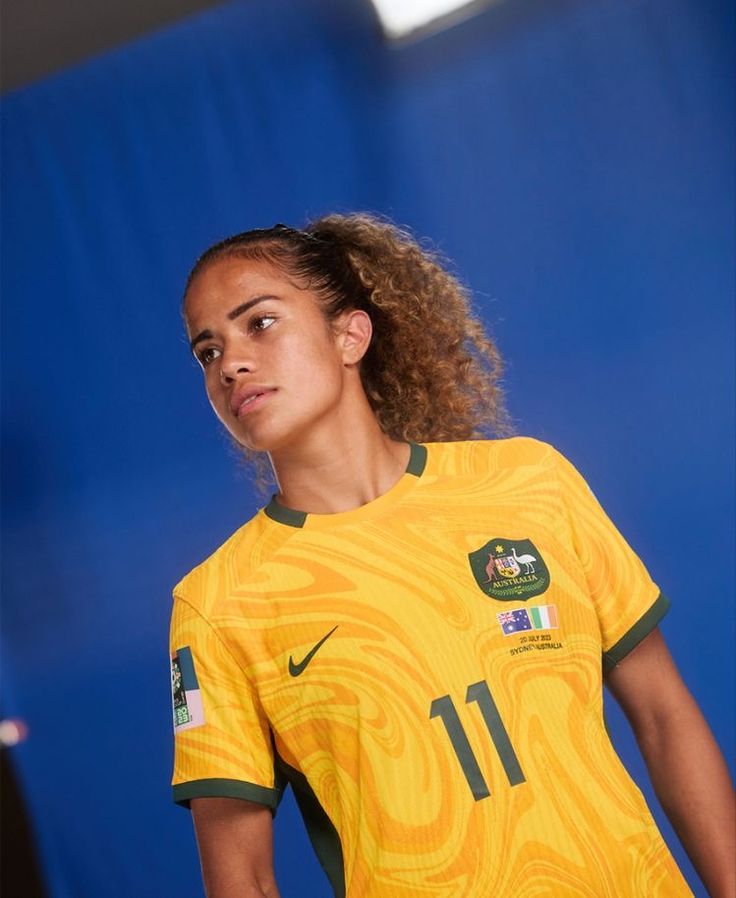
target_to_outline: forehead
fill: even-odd
[[[214,318],[222,317],[240,304],[258,296],[272,295],[284,299],[307,295],[312,296],[309,291],[302,288],[290,277],[274,264],[261,260],[254,260],[235,257],[227,257],[211,263],[198,273],[188,289],[184,302],[183,311],[187,326],[191,329],[200,324],[205,327]]]

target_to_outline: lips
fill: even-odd
[[[231,398],[231,410],[237,418],[260,406],[275,389],[262,386],[252,386],[247,389],[235,392]]]

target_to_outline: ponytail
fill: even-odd
[[[361,377],[369,400],[384,431],[396,439],[424,442],[461,440],[511,432],[499,382],[502,371],[501,355],[471,311],[468,291],[445,268],[436,254],[421,247],[408,232],[368,214],[329,215],[310,223],[305,232],[341,250],[359,284],[352,307],[364,308],[371,316],[375,335],[361,366]],[[337,313],[351,307],[350,294],[344,291]]]

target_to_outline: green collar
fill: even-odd
[[[333,521],[337,523],[345,516],[353,516],[353,512],[357,512],[385,499],[397,488],[398,483],[386,493],[364,506],[345,512],[326,515],[311,515],[306,512],[292,509],[278,503],[275,496],[272,496],[268,504],[263,510],[269,518],[282,524],[296,528],[303,528],[309,518],[318,519],[325,523]],[[428,452],[426,446],[410,442],[410,454],[407,466],[404,474],[399,482],[400,484],[408,474],[417,478],[421,477],[426,465]]]

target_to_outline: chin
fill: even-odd
[[[276,435],[271,433],[259,432],[250,432],[246,434],[230,431],[231,436],[236,443],[242,448],[251,452],[270,452],[281,447],[285,443],[290,441],[282,435]]]
[[[241,434],[239,440],[244,447],[252,451],[265,452],[270,454],[282,452],[303,443],[305,435],[309,432],[309,426],[301,426],[295,425],[285,430],[281,429],[277,431],[264,428],[258,433],[251,432],[246,435]]]
[[[264,416],[262,420],[255,420],[256,412],[248,427],[237,428],[230,431],[233,438],[245,449],[255,452],[278,453],[293,449],[302,445],[318,432],[326,416],[307,409],[303,414],[287,419],[285,415],[273,416]]]
[[[234,433],[231,430],[230,434],[232,441],[241,449],[250,452],[261,452],[268,451],[267,445],[264,445],[262,440],[255,439],[250,435],[246,436]]]

